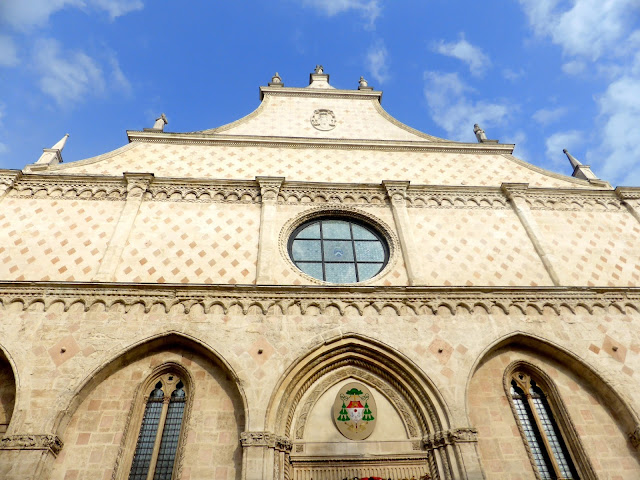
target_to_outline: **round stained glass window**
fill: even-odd
[[[304,223],[293,232],[288,245],[289,255],[296,266],[305,273],[317,279],[333,283],[353,283],[365,281],[377,275],[385,266],[389,257],[389,249],[382,236],[366,224],[353,219],[337,218],[321,218]]]

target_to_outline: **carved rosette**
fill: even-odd
[[[48,450],[56,457],[63,447],[63,442],[58,436],[51,434],[18,434],[5,437],[0,440],[0,450]]]
[[[449,445],[454,445],[460,443],[474,443],[478,441],[477,429],[469,427],[470,428],[460,428],[444,431],[436,432],[429,436],[423,438],[423,445],[426,450],[431,450],[443,447]]]

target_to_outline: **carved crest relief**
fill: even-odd
[[[333,129],[336,125],[336,119],[335,115],[332,110],[324,109],[318,109],[314,111],[310,121],[313,127],[319,130],[324,131],[328,131]]]

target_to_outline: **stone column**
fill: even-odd
[[[617,187],[615,191],[622,203],[638,222],[640,222],[640,188],[626,187]]]
[[[5,197],[6,197],[17,181],[19,181],[22,177],[22,172],[19,170],[6,170],[0,173],[0,204]]]
[[[145,193],[152,182],[154,177],[153,173],[124,173],[124,177],[127,184],[127,189],[126,200],[117,223],[102,260],[99,269],[93,280],[108,282],[115,280],[115,273],[123,251],[130,234]]]
[[[259,236],[257,267],[256,284],[261,285],[269,285],[274,284],[273,269],[273,260],[276,256],[277,252],[276,223],[278,194],[285,179],[284,177],[262,177],[258,176],[255,181],[260,185],[261,195],[261,218]]]
[[[241,442],[243,449],[243,467],[242,480],[261,480],[265,479],[284,480],[288,475],[288,457],[292,447],[291,441],[286,437],[277,436],[271,432],[257,431],[252,432],[243,432],[241,435]]]
[[[16,434],[4,437],[0,441],[0,478],[7,480],[37,480],[48,478],[55,459],[64,444],[56,435],[48,434]]]
[[[414,235],[406,204],[407,189],[409,185],[410,181],[382,181],[391,202],[391,207],[397,232],[408,277],[409,285],[425,285],[427,282],[424,274],[423,259],[416,244]]]
[[[500,187],[509,200],[515,212],[522,224],[555,287],[561,285],[560,279],[553,266],[553,256],[544,249],[543,237],[538,225],[532,215],[528,204],[525,199],[528,184],[510,183],[503,183]]]
[[[477,430],[473,428],[457,428],[450,430],[438,432],[423,439],[424,448],[432,453],[435,457],[441,479],[447,479],[481,480],[485,478],[482,469],[476,447],[477,443]]]

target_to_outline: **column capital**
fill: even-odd
[[[142,196],[146,192],[149,185],[153,182],[154,178],[154,173],[148,173],[124,172],[123,175],[127,184],[127,196],[138,197]]]
[[[640,200],[640,187],[622,187],[618,186],[615,190],[616,195],[622,200]]]
[[[386,190],[388,195],[392,202],[402,202],[406,201],[407,190],[411,181],[394,181],[384,180],[382,183]]]
[[[49,451],[56,457],[63,447],[63,442],[57,435],[49,434],[17,434],[4,437],[0,441],[0,450],[44,450]]]
[[[529,187],[529,183],[502,183],[500,188],[506,196],[510,199],[520,197],[524,197]]]
[[[18,170],[2,170],[0,173],[0,197],[13,187],[17,181],[21,179],[23,175],[22,171]]]
[[[261,191],[261,197],[263,202],[268,201],[276,201],[281,187],[285,180],[285,177],[256,176],[255,179],[259,186]]]
[[[478,436],[477,429],[470,427],[465,427],[463,428],[457,428],[449,430],[436,432],[434,434],[423,437],[423,444],[426,450],[430,450],[448,445],[454,445],[460,443],[474,443],[478,441]]]
[[[247,432],[242,432],[240,440],[243,447],[265,447],[274,449],[279,451],[288,452],[292,451],[292,442],[287,436],[280,436],[268,431],[249,431]]]

